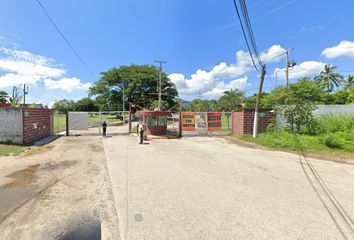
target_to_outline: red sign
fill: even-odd
[[[208,122],[208,131],[220,131],[222,130],[221,125],[221,113],[219,112],[217,113],[209,113],[207,114]]]

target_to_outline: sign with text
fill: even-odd
[[[208,113],[207,117],[208,119],[208,131],[220,131],[222,130],[221,125],[221,113],[219,112],[217,113]]]
[[[195,113],[193,112],[182,112],[182,131],[195,131]]]

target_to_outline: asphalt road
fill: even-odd
[[[101,235],[103,239],[354,239],[354,166],[316,159],[308,159],[300,155],[255,148],[246,144],[238,145],[226,138],[196,137],[162,140],[150,140],[142,145],[138,145],[138,138],[130,135],[117,135],[106,138],[95,136],[63,137],[51,143],[54,149],[45,153],[28,157],[0,157],[0,186],[4,186],[12,180],[5,177],[14,172],[39,164],[33,180],[26,188],[27,197],[14,197],[11,189],[0,189],[1,206],[4,202],[11,201],[8,208],[0,208],[0,225],[1,239],[66,239],[84,234],[95,239]]]

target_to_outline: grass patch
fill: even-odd
[[[337,148],[333,148],[327,145],[325,141],[323,140],[322,135],[314,136],[293,133],[285,131],[278,132],[274,132],[257,134],[257,138],[253,138],[253,134],[246,134],[240,137],[238,136],[232,135],[232,137],[246,141],[256,143],[256,144],[273,148],[285,151],[297,152],[301,146],[306,153],[326,158],[333,159],[354,159],[354,152],[350,147],[354,145],[354,141],[349,142],[347,141],[344,146],[349,146],[347,147]],[[336,142],[331,144],[337,144]]]
[[[18,155],[26,150],[26,147],[24,146],[16,145],[4,144],[0,144],[0,156],[9,156],[10,154],[13,155],[18,156]]]
[[[58,123],[59,125],[59,132],[67,131],[66,130],[66,118],[65,116],[61,116],[59,117],[55,116],[53,117],[54,123],[54,133],[58,133]]]
[[[137,130],[137,126],[135,126],[132,128],[132,132],[135,133]]]

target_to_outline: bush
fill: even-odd
[[[320,137],[321,142],[325,145],[330,148],[333,148],[342,149],[343,145],[344,145],[344,141],[340,138],[334,134],[332,133],[328,133],[323,135]]]

